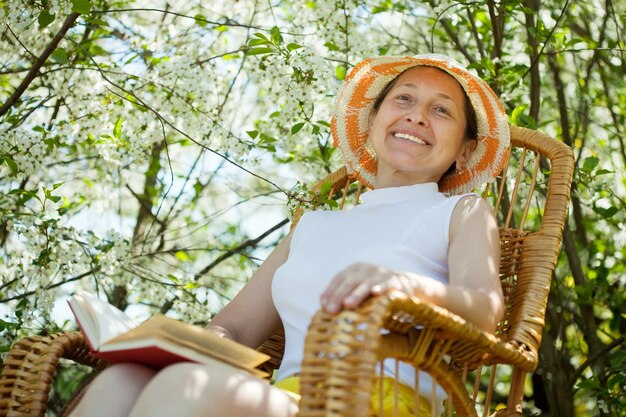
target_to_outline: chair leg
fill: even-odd
[[[511,383],[511,387],[507,404],[508,415],[513,416],[521,416],[522,412],[522,401],[524,393],[524,386],[527,372],[521,370],[517,368],[514,368]]]

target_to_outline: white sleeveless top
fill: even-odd
[[[334,276],[350,265],[359,262],[370,263],[393,270],[414,272],[448,284],[448,252],[450,219],[455,206],[464,195],[448,197],[439,192],[436,182],[402,187],[385,188],[369,191],[361,196],[361,204],[349,210],[339,211],[319,211],[307,212],[300,220],[291,239],[288,260],[276,271],[272,284],[272,297],[285,329],[286,346],[282,362],[276,376],[277,381],[300,372],[306,332],[313,315],[320,309],[320,297]],[[413,386],[415,378],[413,368],[400,362],[399,379],[409,386]],[[432,388],[432,381],[427,374],[421,372],[419,380],[420,391],[428,397]],[[393,377],[395,366],[393,360],[386,360],[385,373]],[[439,397],[446,397],[439,387]]]

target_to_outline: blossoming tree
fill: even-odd
[[[572,219],[564,237],[564,252],[555,282],[539,373],[531,396],[537,408],[568,416],[599,398],[598,414],[608,414],[625,404],[616,393],[625,386],[626,356],[616,348],[624,345],[624,289],[624,185],[626,97],[624,43],[624,1],[592,0],[585,2],[524,0],[457,2],[449,0],[402,1],[382,0],[257,1],[243,0],[170,2],[137,0],[0,0],[3,31],[0,44],[0,331],[4,350],[20,335],[73,328],[62,314],[65,297],[80,288],[95,292],[141,317],[158,310],[197,323],[206,322],[237,290],[286,230],[291,209],[308,198],[306,186],[341,163],[332,148],[328,121],[335,90],[351,66],[367,55],[444,52],[471,66],[499,92],[514,124],[541,128],[573,146],[580,160],[572,198]]]

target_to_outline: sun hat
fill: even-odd
[[[331,129],[334,144],[340,151],[348,171],[368,187],[372,188],[376,177],[377,165],[376,156],[368,141],[370,117],[377,98],[389,83],[404,71],[417,66],[429,66],[441,69],[456,79],[467,95],[476,115],[477,129],[477,145],[463,169],[444,176],[439,183],[439,190],[449,195],[469,192],[483,184],[495,180],[508,156],[510,135],[507,115],[496,94],[484,80],[469,71],[450,57],[437,54],[425,54],[414,56],[382,56],[365,59],[350,71],[338,93],[331,121]]]

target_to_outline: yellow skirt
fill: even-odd
[[[379,385],[380,381],[378,378],[372,394],[370,408],[373,415],[385,417],[397,417],[431,416],[431,405],[424,397],[419,396],[417,407],[419,412],[415,414],[415,407],[414,390],[404,384],[398,383],[397,415],[395,412],[394,390],[395,380],[385,376],[382,381],[382,391]],[[300,378],[297,376],[292,376],[275,382],[273,385],[283,390],[297,402],[300,400]],[[382,403],[382,411],[380,408],[381,402],[380,397],[381,391],[383,396]]]

